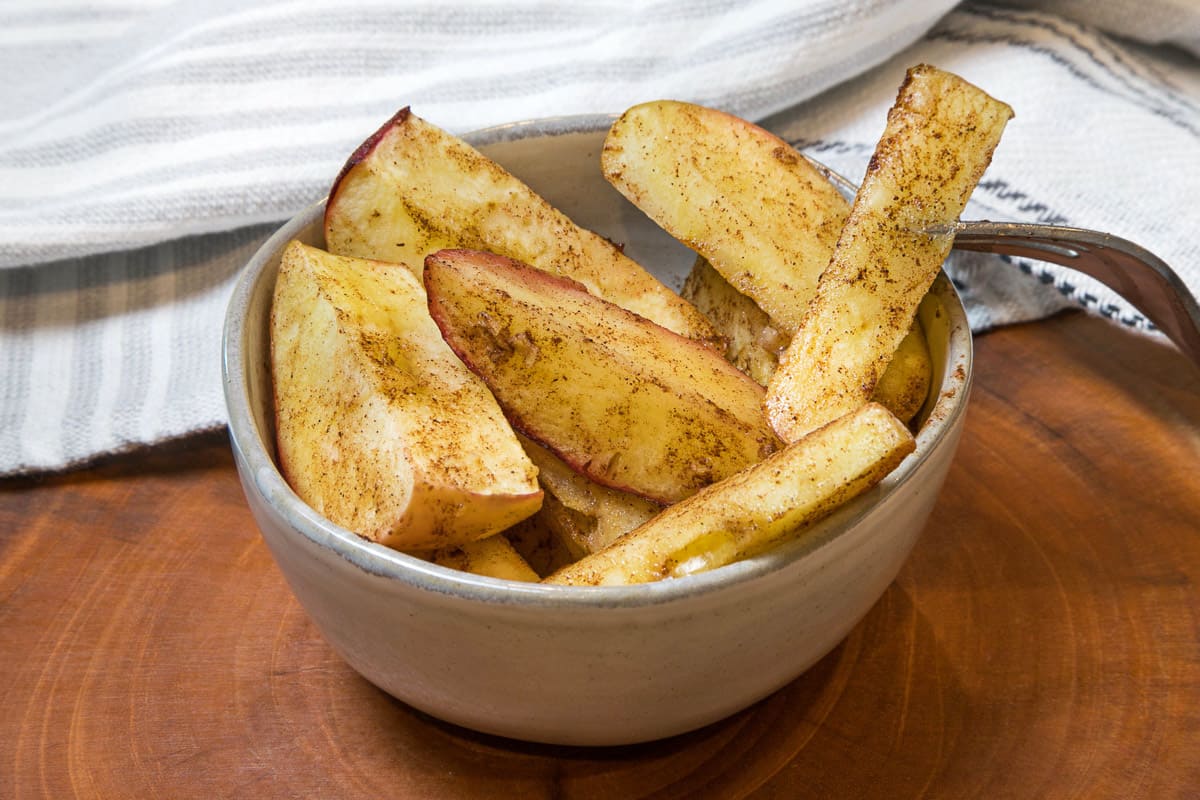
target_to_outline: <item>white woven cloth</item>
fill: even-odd
[[[851,177],[861,176],[905,67],[924,61],[958,73],[1014,106],[1016,115],[967,216],[1058,222],[1113,231],[1157,252],[1200,290],[1200,15],[1193,0],[1060,0],[956,4],[948,0],[707,0],[703,2],[367,2],[355,0],[252,3],[217,2],[9,0],[0,9],[0,231],[0,475],[51,470],[225,424],[218,363],[223,310],[237,271],[276,224],[322,196],[350,150],[403,104],[445,129],[460,132],[512,120],[572,113],[620,111],[636,102],[667,97],[703,103],[759,120]],[[977,329],[1038,316],[1077,303],[1144,328],[1139,313],[1102,288],[1042,264],[1005,265],[992,256],[965,260],[954,269]]]

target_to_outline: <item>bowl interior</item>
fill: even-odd
[[[961,302],[946,276],[940,275],[921,307],[919,317],[927,335],[935,371],[930,395],[921,414],[916,452],[874,489],[845,506],[792,543],[746,561],[683,579],[629,587],[563,587],[509,582],[462,573],[434,565],[368,541],[321,518],[290,491],[276,467],[274,447],[273,397],[270,379],[268,323],[272,291],[282,249],[293,238],[321,247],[323,202],[301,213],[273,235],[249,263],[233,294],[226,322],[224,350],[226,395],[233,444],[260,492],[287,517],[296,531],[372,573],[394,577],[440,591],[492,602],[561,605],[635,605],[664,602],[745,580],[801,558],[830,539],[888,494],[900,490],[965,408],[971,369],[971,337]],[[599,170],[600,149],[612,116],[594,115],[518,123],[485,130],[464,137],[580,224],[624,245],[625,252],[677,291],[694,262],[694,253],[669,236],[606,183]]]

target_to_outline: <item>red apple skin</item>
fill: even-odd
[[[412,112],[409,106],[405,106],[398,111],[360,144],[351,154],[339,172],[332,184],[329,193],[329,197],[334,197],[345,178],[352,169],[367,159],[381,141],[393,127],[404,124]],[[331,206],[327,203],[323,220],[323,226],[328,225]]]

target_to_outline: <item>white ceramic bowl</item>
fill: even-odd
[[[266,543],[295,594],[328,641],[353,668],[389,694],[438,718],[484,732],[546,743],[603,745],[639,742],[685,732],[732,714],[787,684],[839,643],[892,582],[926,522],[956,448],[966,406],[971,370],[971,341],[962,306],[949,281],[941,276],[921,309],[935,364],[935,382],[915,452],[878,487],[848,505],[797,541],[757,558],[699,575],[642,586],[593,588],[532,585],[479,577],[439,567],[364,540],[318,516],[288,488],[274,460],[267,326],[269,306],[281,249],[293,237],[321,245],[321,208],[315,206],[283,226],[250,261],[234,292],[225,324],[224,375],[232,444],[244,490]],[[610,116],[586,116],[513,124],[467,137],[582,225],[625,243],[627,252],[677,289],[694,258],[605,184],[597,162]]]

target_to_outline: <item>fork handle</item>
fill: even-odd
[[[1012,222],[964,221],[954,226],[954,249],[997,253],[1051,262],[1089,275],[1112,289],[1136,307],[1180,349],[1193,363],[1200,367],[1200,305],[1179,276],[1162,260],[1137,244],[1111,234],[1065,226],[1033,225]]]

